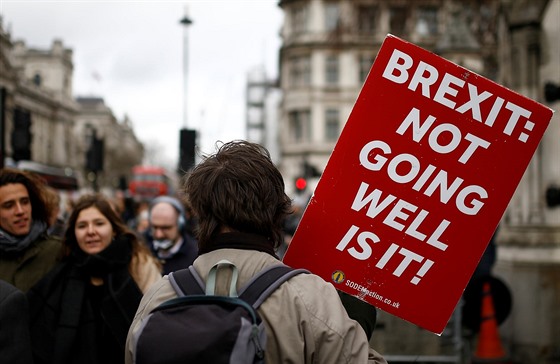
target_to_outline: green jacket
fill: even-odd
[[[24,251],[18,254],[11,254],[0,252],[0,279],[4,280],[24,292],[26,292],[49,271],[53,268],[59,256],[62,246],[61,241],[57,238],[43,235],[34,242]]]

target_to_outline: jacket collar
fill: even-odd
[[[278,258],[274,251],[273,243],[267,238],[261,235],[238,232],[229,232],[215,235],[206,245],[200,248],[199,255],[201,255],[219,249],[231,249],[254,250],[264,252]]]

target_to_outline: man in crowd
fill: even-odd
[[[4,280],[24,292],[30,288],[52,268],[56,262],[61,247],[60,240],[48,236],[47,231],[50,212],[45,201],[45,185],[35,176],[27,172],[9,168],[5,168],[0,171],[0,279]]]
[[[187,221],[184,208],[182,204],[178,199],[168,196],[161,196],[154,199],[151,204],[149,210],[149,227],[146,237],[152,252],[161,260],[163,267],[163,274],[187,267],[192,264],[198,253],[197,240],[189,234],[187,227]]]
[[[236,266],[236,290],[242,287],[260,272],[269,267],[280,264],[274,250],[283,242],[283,223],[291,208],[291,200],[285,193],[282,175],[273,163],[267,150],[260,145],[243,141],[237,141],[223,144],[216,154],[209,156],[189,173],[183,191],[187,202],[197,220],[196,236],[199,241],[199,255],[192,266],[206,282],[212,267],[224,260]],[[386,364],[385,360],[369,346],[367,335],[357,321],[350,319],[333,285],[312,274],[298,274],[282,284],[257,308],[266,328],[267,338],[264,358],[267,363],[367,363]],[[127,342],[126,363],[132,363],[135,341],[142,329],[142,321],[156,307],[163,302],[177,296],[168,276],[163,276],[143,298],[128,334]],[[217,273],[212,282],[217,294],[225,295],[233,278],[232,272],[225,270]]]

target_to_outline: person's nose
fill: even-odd
[[[17,202],[15,206],[16,208],[15,207],[15,212],[18,216],[19,215],[23,214],[25,210],[24,209],[24,208],[21,203]]]
[[[164,235],[162,229],[158,228],[154,228],[153,230],[153,234],[154,238],[159,240],[160,239],[164,237]]]
[[[87,231],[86,229],[87,234],[91,235],[95,233],[94,225],[92,224],[88,224],[87,227]]]

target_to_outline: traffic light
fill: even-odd
[[[551,208],[560,205],[560,187],[554,186],[550,186],[546,191],[546,200],[547,206]]]
[[[86,153],[86,169],[92,172],[98,172],[103,170],[104,156],[104,141],[96,137],[95,133],[92,135],[90,147]]]
[[[182,174],[190,170],[194,166],[195,162],[195,151],[196,135],[196,131],[194,130],[184,128],[180,130],[180,139],[179,162],[179,173]]]
[[[32,140],[31,127],[31,116],[29,111],[16,108],[13,115],[14,126],[11,137],[12,154],[12,158],[15,162],[22,160],[31,160],[31,144]]]
[[[303,166],[304,176],[307,178],[321,177],[321,174],[316,167],[310,164],[306,161],[303,162]]]
[[[544,94],[545,94],[545,98],[547,102],[553,102],[557,100],[560,100],[560,86],[557,85],[551,82],[547,82],[545,85]]]
[[[295,180],[295,186],[297,191],[301,192],[305,190],[307,186],[307,182],[306,178],[302,177],[297,177]]]
[[[320,177],[321,173],[317,168],[304,159],[301,165],[301,170],[302,174],[300,176],[296,177],[294,181],[296,190],[298,192],[303,192],[306,190],[309,180],[313,178]]]
[[[120,175],[118,181],[118,189],[124,192],[126,192],[128,189],[128,184],[127,177],[124,175]]]

